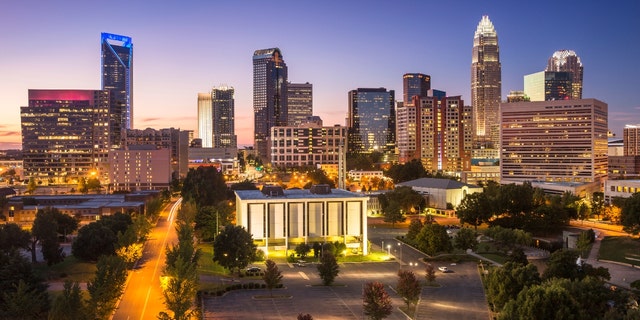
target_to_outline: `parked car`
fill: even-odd
[[[246,270],[246,274],[249,275],[259,275],[261,273],[262,269],[258,267],[248,267]]]
[[[296,266],[301,267],[306,267],[306,262],[303,260],[298,260],[295,264]]]
[[[438,267],[438,270],[442,271],[441,272],[445,273],[449,272],[448,268],[445,266],[440,266],[442,267]]]

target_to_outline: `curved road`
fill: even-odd
[[[173,222],[181,203],[182,197],[175,202],[166,207],[161,214],[157,224],[151,231],[148,239],[145,244],[143,255],[134,268],[129,274],[126,287],[112,319],[119,320],[156,319],[159,312],[165,311],[164,300],[160,284],[160,280],[166,260],[165,251],[166,246],[177,243],[177,234],[173,226]]]

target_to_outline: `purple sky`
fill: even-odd
[[[255,49],[279,47],[288,66],[290,82],[311,82],[314,87],[314,114],[320,116],[326,125],[343,124],[346,115],[348,91],[360,87],[383,87],[396,90],[396,99],[402,98],[402,74],[410,72],[431,74],[433,88],[444,90],[450,95],[462,95],[466,103],[470,104],[470,70],[473,35],[482,15],[489,15],[498,32],[502,67],[502,98],[511,90],[523,90],[523,75],[544,70],[549,57],[558,49],[573,49],[585,65],[583,98],[596,98],[609,104],[609,128],[620,136],[624,124],[640,124],[640,100],[637,93],[640,88],[640,1],[528,1],[522,4],[510,1],[120,1],[3,1],[0,5],[0,106],[0,149],[20,148],[20,106],[27,105],[27,89],[100,89],[100,32],[106,32],[131,36],[134,44],[134,127],[197,129],[197,95],[223,83],[236,89],[236,131],[240,145],[253,144],[252,73],[252,55]]]

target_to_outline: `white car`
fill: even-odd
[[[448,268],[445,266],[440,266],[442,267],[438,267],[438,270],[442,271],[441,272],[445,273],[449,272]]]

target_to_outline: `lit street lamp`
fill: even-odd
[[[387,245],[388,256],[390,256],[390,249],[391,245]]]

